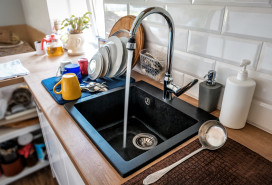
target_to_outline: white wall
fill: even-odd
[[[124,1],[118,0],[104,0],[104,5],[106,28],[106,34],[109,33],[112,26],[120,17],[129,14],[138,15],[141,11],[148,7],[157,6],[164,8],[170,13],[174,20],[176,31],[173,62],[173,73],[174,81],[180,85],[184,85],[194,78],[198,78],[200,82],[204,80],[203,77],[208,71],[212,69],[217,71],[217,81],[224,85],[228,76],[236,75],[240,68],[238,67],[242,59],[250,59],[252,63],[249,68],[249,76],[257,81],[257,85],[248,119],[248,122],[271,133],[272,133],[272,49],[272,2],[269,0],[234,0],[230,1],[226,0],[167,0],[128,0]],[[146,48],[155,49],[161,52],[165,52],[168,40],[167,38],[168,30],[166,23],[162,17],[158,15],[150,15],[144,22]],[[186,93],[193,97],[198,98],[199,86],[195,86]],[[218,107],[220,108],[222,97]]]
[[[48,9],[49,15],[52,20],[55,19],[63,20],[64,19],[71,16],[70,13],[71,6],[70,8],[69,3],[69,1],[65,0],[47,0]]]
[[[47,4],[47,0],[0,0],[0,26],[14,25],[23,24],[27,24],[46,34],[50,34],[51,32],[51,25],[49,17],[48,9]]]
[[[22,10],[21,0],[1,0],[0,3],[0,26],[5,26],[14,25],[25,24],[26,22],[24,17],[23,8]]]
[[[49,17],[48,9],[46,0],[21,0],[22,5],[25,17],[26,23],[27,24],[46,34],[50,34],[52,32],[51,25]],[[57,11],[59,10],[54,10]]]

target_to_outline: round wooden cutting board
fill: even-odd
[[[112,29],[109,35],[109,37],[116,32],[120,30],[126,30],[130,31],[132,25],[134,20],[137,17],[130,15],[122,17],[121,17],[115,24]],[[139,60],[140,52],[143,49],[144,45],[144,32],[143,27],[144,26],[140,25],[137,31],[135,41],[136,39],[136,48],[134,52],[134,56],[133,60],[132,67],[134,67],[138,61]]]

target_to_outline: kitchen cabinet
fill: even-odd
[[[37,119],[37,123],[33,125],[28,126],[21,128],[16,128],[2,127],[0,130],[0,143],[4,142],[8,140],[16,138],[21,135],[22,135],[36,131],[40,129],[40,125]],[[49,165],[49,163],[46,159],[45,161],[40,161],[35,165],[31,167],[25,167],[23,171],[20,173],[16,175],[11,177],[7,177],[4,175],[0,176],[0,185],[4,185],[9,184],[18,180],[24,177],[41,169]],[[38,136],[39,138],[39,135],[35,135],[34,138]]]
[[[60,185],[83,185],[85,184],[76,169],[65,151],[50,125],[48,121],[42,111],[37,108],[37,110],[41,126],[41,127],[45,142],[49,160],[51,169],[54,177],[55,177]]]

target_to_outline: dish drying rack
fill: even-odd
[[[142,49],[140,53],[140,68],[142,73],[147,76],[157,81],[162,81],[162,79],[165,73],[166,68],[165,56],[161,56],[163,55],[156,51],[150,51],[146,49]]]

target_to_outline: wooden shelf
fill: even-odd
[[[8,119],[6,119],[0,120],[0,126],[2,126],[8,124],[22,121],[37,117],[37,115],[36,108],[33,108],[22,112],[20,112],[8,117]]]
[[[3,87],[12,85],[24,82],[24,77],[23,76],[19,76],[21,77],[6,79],[1,81],[0,86],[0,88]]]
[[[31,167],[26,167],[22,172],[15,176],[11,177],[7,177],[3,175],[0,178],[0,185],[6,185],[15,181],[32,173],[45,167],[49,165],[49,162],[47,161],[43,161],[45,162],[38,162],[35,166]]]
[[[23,135],[27,133],[35,131],[41,128],[39,122],[38,118],[37,121],[37,123],[33,125],[28,126],[20,128],[16,128],[2,127],[0,129],[0,143],[17,137],[21,135]]]

